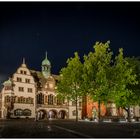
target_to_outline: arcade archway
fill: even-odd
[[[48,113],[48,118],[51,119],[57,118],[57,111],[55,110],[50,110]]]
[[[41,119],[45,119],[47,117],[47,113],[46,110],[42,110],[44,109],[40,110],[37,112],[37,116],[39,120]]]
[[[64,110],[60,110],[59,113],[59,118],[61,119],[65,119],[67,114],[66,115],[66,111]]]

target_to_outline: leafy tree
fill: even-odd
[[[138,57],[130,57],[132,58],[128,57],[126,59],[129,63],[129,68],[130,66],[133,70],[133,74],[136,74],[136,81],[139,83],[140,83],[140,58]],[[134,85],[128,85],[127,87],[133,91],[134,92],[134,96],[132,97],[133,101],[133,104],[136,105],[140,105],[140,88],[139,84],[136,84]]]
[[[129,87],[137,84],[136,75],[134,71],[133,70],[132,66],[130,66],[129,62],[124,58],[123,53],[123,48],[119,49],[119,53],[117,57],[116,55],[114,66],[113,64],[113,76],[112,80],[114,83],[114,85],[112,87],[112,98],[118,108],[119,107],[123,108],[127,111],[128,115],[128,121],[130,117],[130,106],[134,104],[134,99],[133,101],[134,91]]]
[[[57,87],[58,97],[63,98],[67,98],[68,100],[75,101],[76,105],[76,121],[78,121],[78,101],[81,99],[82,95],[82,76],[81,76],[83,72],[83,66],[80,60],[79,56],[77,52],[74,53],[74,58],[69,58],[67,61],[67,66],[61,69],[60,74],[60,80],[58,82]]]
[[[85,89],[87,89],[87,93],[92,97],[94,101],[98,101],[98,112],[99,122],[100,120],[100,105],[103,101],[103,103],[107,102],[110,98],[110,94],[111,78],[111,73],[110,75],[111,69],[111,64],[112,54],[114,54],[110,51],[109,44],[109,40],[106,44],[97,42],[94,47],[95,52],[88,52],[90,53],[86,56],[84,56],[84,68],[83,77],[84,81]]]
[[[121,47],[119,50],[119,55],[115,57],[114,61],[112,56],[113,54],[110,50],[109,46],[109,42],[105,43],[105,44],[97,42],[94,47],[95,52],[89,52],[88,56],[84,56],[84,70],[83,75],[85,86],[89,95],[93,98],[94,101],[98,101],[98,115],[100,120],[100,102],[107,103],[107,101],[111,101],[115,103],[117,107],[119,107],[123,108],[127,111],[128,115],[128,119],[130,117],[129,112],[130,106],[135,104],[138,100],[134,101],[135,99],[139,97],[139,89],[137,85],[139,79],[137,78],[136,80],[136,72],[138,76],[138,74],[140,69],[138,61],[131,59],[127,60],[129,59],[124,58],[123,54],[123,50]],[[137,93],[136,95],[136,91],[137,89]]]

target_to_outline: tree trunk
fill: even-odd
[[[129,119],[131,119],[130,116],[131,118],[130,113],[130,107],[128,107],[128,112],[127,110],[128,118],[128,122],[132,121]]]
[[[130,107],[126,108],[124,108],[127,113],[127,118],[129,123],[131,121],[130,118],[131,117],[130,114]]]
[[[100,100],[98,100],[98,118],[100,123],[101,110],[100,112],[100,103],[101,105]]]
[[[78,122],[78,102],[76,97],[76,122]]]

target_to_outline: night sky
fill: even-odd
[[[42,3],[34,2],[22,2],[18,3],[14,2],[10,3],[11,2],[0,2],[0,82],[2,82],[10,77],[22,63],[22,58],[25,57],[28,68],[41,71],[41,63],[45,56],[45,52],[48,51],[48,58],[52,65],[52,74],[58,74],[61,68],[66,65],[67,58],[72,57],[75,51],[79,52],[80,56],[83,56],[83,54],[88,54],[89,51],[93,50],[92,46],[94,45],[96,41],[100,41],[105,42],[110,40],[111,44],[110,45],[113,51],[117,54],[118,48],[123,47],[124,49],[125,56],[139,56],[140,50],[140,3],[122,3],[97,2],[89,2],[85,3],[81,2],[50,2],[40,2]]]

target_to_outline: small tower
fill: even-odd
[[[8,80],[3,83],[5,90],[7,90],[12,91],[13,87],[13,84],[11,78],[8,79]],[[11,94],[10,91],[9,94]]]
[[[45,78],[48,78],[50,76],[51,72],[51,64],[47,57],[47,53],[46,51],[46,56],[44,60],[42,62],[42,73]]]
[[[3,112],[2,110],[3,113],[2,114],[3,118],[10,118],[10,114],[11,114],[14,107],[14,98],[13,85],[14,87],[12,79],[10,77],[8,80],[3,83],[4,89],[3,87],[2,96],[2,100],[4,100],[4,103],[2,104]]]
[[[27,67],[25,62],[25,58],[23,58],[23,63],[22,61],[21,67]]]

